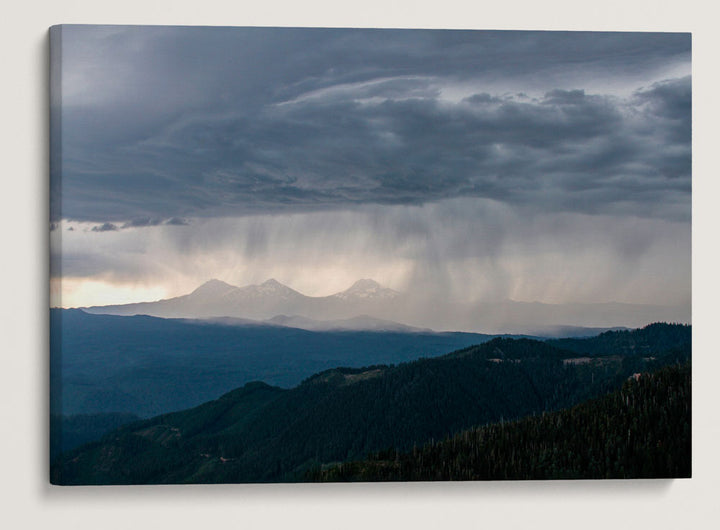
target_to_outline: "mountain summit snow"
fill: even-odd
[[[200,286],[193,291],[189,296],[216,297],[222,297],[229,293],[238,289],[238,288],[217,279],[211,279]]]
[[[339,299],[391,299],[399,297],[400,293],[391,289],[382,286],[372,279],[362,279],[357,281],[348,289],[332,296]]]

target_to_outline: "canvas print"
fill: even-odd
[[[691,34],[673,33],[63,25],[51,28],[50,217],[50,482],[58,485],[650,478],[691,477]]]

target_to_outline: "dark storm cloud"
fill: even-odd
[[[661,68],[689,62],[690,36],[677,34],[258,29],[145,28],[68,28],[64,35],[66,78],[63,123],[63,199],[60,217],[133,227],[158,225],[165,219],[340,209],[369,203],[417,205],[457,197],[480,197],[533,209],[689,219],[690,165],[690,78],[646,83]],[[630,96],[614,95],[594,88],[609,78],[639,88]]]
[[[132,228],[152,226],[157,226],[162,223],[162,219],[154,218],[137,218],[127,222],[123,224],[122,228]]]
[[[190,224],[188,220],[181,218],[175,217],[165,220],[158,218],[146,218],[135,218],[119,226],[113,223],[106,222],[101,225],[93,226],[90,230],[94,232],[106,232],[124,230],[130,228],[139,228],[163,225],[180,226],[187,226]],[[51,223],[51,231],[55,230],[59,223]],[[69,227],[68,230],[73,230],[73,227]]]
[[[168,225],[179,226],[187,226],[190,224],[188,220],[182,218],[174,217],[169,219],[164,223]]]
[[[691,86],[689,78],[680,79],[662,82],[653,84],[650,88],[644,90],[638,91],[636,97],[641,101],[649,103],[652,112],[661,117],[667,119],[676,120],[681,123],[688,123],[688,117],[691,113],[692,99],[692,95]]]
[[[682,148],[686,157],[683,161],[689,168],[691,133],[692,92],[690,77],[653,84],[649,89],[637,91],[635,101],[641,105],[645,104],[645,112],[653,118],[648,119],[648,124],[655,122],[661,127],[659,134],[664,134],[668,144]]]
[[[105,224],[95,226],[90,229],[94,232],[102,232],[117,231],[118,227],[114,224],[110,223],[103,223]]]

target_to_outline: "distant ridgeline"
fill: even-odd
[[[248,384],[200,406],[127,425],[94,442],[61,455],[51,466],[51,481],[57,484],[128,484],[262,482],[324,480],[401,480],[425,477],[430,479],[688,476],[690,453],[689,407],[690,399],[689,367],[677,367],[691,359],[691,326],[656,324],[641,330],[605,333],[593,338],[567,342],[498,338],[439,357],[392,365],[375,365],[362,368],[339,368],[322,371],[289,390],[257,382]],[[578,404],[621,389],[630,377],[639,381],[618,393],[570,410]],[[469,443],[452,442],[434,443],[456,434]],[[497,465],[488,471],[475,472],[487,464],[489,454]],[[504,438],[509,422],[523,418],[517,426]],[[649,455],[636,466],[631,462],[642,454]],[[592,453],[578,451],[583,444],[594,448]],[[615,438],[598,439],[599,430]],[[529,459],[536,452],[540,461]]]
[[[582,354],[594,356],[611,354],[629,356],[650,356],[660,352],[676,348],[680,348],[691,342],[691,325],[655,323],[636,330],[607,331],[595,337],[582,339],[574,338],[551,339],[546,342],[555,346]]]
[[[258,322],[245,323],[150,317],[89,314],[79,310],[52,309],[51,314],[51,411],[59,415],[84,415],[106,413],[127,413],[146,418],[168,412],[181,410],[204,403],[248,382],[260,380],[285,388],[294,387],[312,374],[339,366],[359,367],[379,363],[397,363],[444,354],[456,349],[490,340],[493,336],[474,333],[390,330],[347,330],[313,331]]]

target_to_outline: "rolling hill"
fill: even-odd
[[[409,328],[386,322],[387,330],[339,329],[311,331],[274,324],[230,319],[211,321],[134,316],[94,315],[80,310],[52,309],[51,314],[51,408],[53,413],[67,415],[123,412],[145,417],[190,407],[215,398],[248,382],[258,380],[282,387],[292,387],[314,373],[337,366],[356,367],[380,363],[395,363],[439,355],[455,349],[489,340],[493,336],[465,333],[439,333]]]
[[[100,440],[65,454],[53,467],[52,481],[62,484],[127,484],[205,482],[255,482],[307,480],[305,473],[322,464],[360,459],[371,453],[390,448],[403,451],[432,440],[440,440],[471,427],[567,408],[620,387],[635,372],[652,370],[690,358],[690,344],[668,351],[652,349],[650,357],[624,356],[613,353],[573,363],[578,354],[532,339],[498,338],[439,357],[392,365],[373,365],[360,368],[336,368],[320,372],[290,390],[253,382],[191,410],[167,414],[123,427]]]

